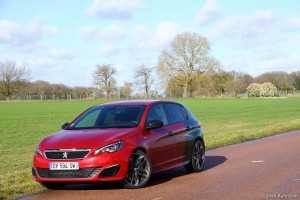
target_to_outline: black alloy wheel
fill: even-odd
[[[152,168],[151,162],[147,155],[147,154],[140,150],[138,150],[131,155],[129,163],[128,173],[125,179],[124,187],[126,188],[133,189],[141,188],[145,186],[148,182],[151,176]]]
[[[192,153],[189,164],[185,165],[185,167],[187,171],[192,173],[195,172],[199,172],[203,169],[205,161],[205,148],[203,142],[199,140],[196,140],[194,144]]]

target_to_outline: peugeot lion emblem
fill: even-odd
[[[68,154],[69,153],[65,152],[63,154],[63,159],[67,159],[68,158]]]

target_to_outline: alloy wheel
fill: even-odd
[[[189,163],[185,165],[186,170],[191,173],[195,172],[199,172],[203,169],[205,161],[205,148],[203,142],[199,140],[196,140],[192,148],[191,157],[190,156],[190,161]]]
[[[204,152],[205,151],[203,146],[201,142],[199,141],[200,142],[196,142],[194,147],[193,160],[194,164],[195,162],[195,167],[199,170],[201,170],[203,168],[204,164],[205,157]]]
[[[125,185],[123,185],[127,188],[140,188],[147,184],[148,180],[150,179],[151,173],[151,164],[149,159],[146,154],[142,151],[138,151],[134,153],[133,153],[130,159],[129,164],[128,173],[125,179]]]

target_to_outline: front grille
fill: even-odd
[[[37,172],[40,177],[45,178],[88,178],[92,177],[98,173],[101,169],[101,167],[96,167],[98,168],[84,168],[77,170],[50,170],[46,168],[37,168]]]
[[[103,177],[109,177],[113,176],[117,174],[120,168],[120,166],[118,165],[114,165],[116,166],[112,166],[105,169],[101,172],[99,176],[100,178]]]
[[[76,150],[70,149],[72,150],[45,150],[45,156],[47,159],[54,160],[63,160],[78,159],[82,159],[86,157],[90,151],[90,149],[74,149]]]

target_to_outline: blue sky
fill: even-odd
[[[119,86],[123,85],[124,81],[134,82],[133,75],[133,69],[142,64],[151,67],[156,66],[158,57],[163,48],[167,48],[172,40],[176,35],[186,31],[196,32],[209,40],[211,47],[211,54],[221,62],[224,70],[229,71],[234,70],[248,73],[255,76],[268,71],[283,71],[290,72],[300,70],[300,0],[247,0],[243,1],[233,0],[192,0],[186,1],[180,0],[79,0],[75,1],[67,0],[0,0],[0,61],[13,60],[20,64],[24,64],[31,70],[31,81],[44,80],[53,83],[62,83],[69,86],[92,86],[92,76],[97,64],[112,64],[117,70],[116,78]]]

